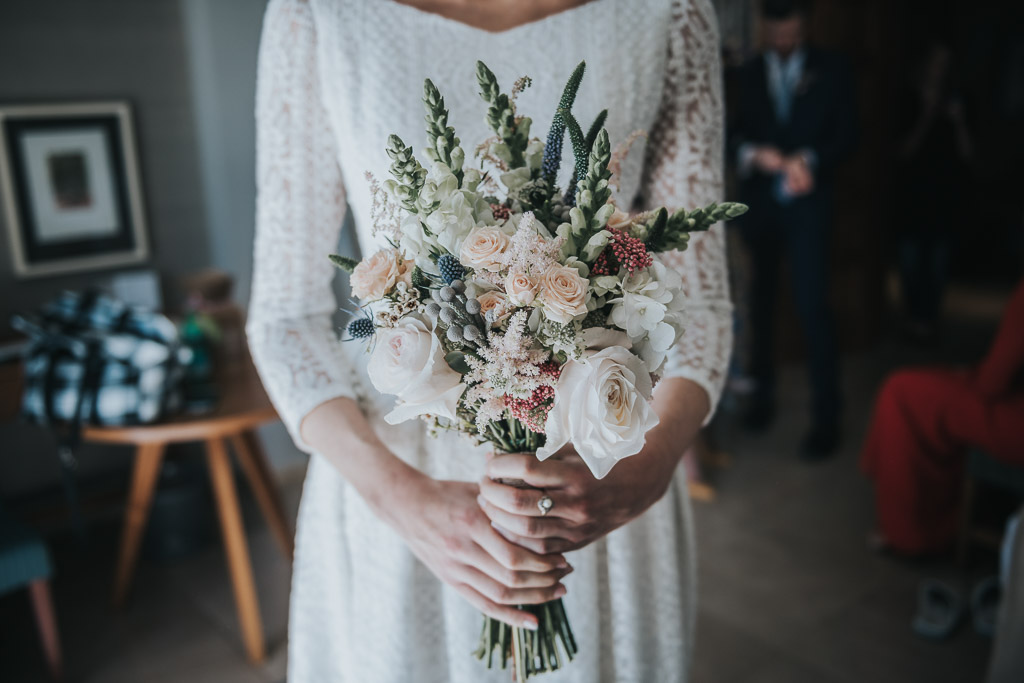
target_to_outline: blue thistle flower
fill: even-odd
[[[443,254],[438,259],[437,263],[440,274],[445,283],[449,285],[456,280],[462,280],[465,275],[465,269],[455,256],[448,254]]]
[[[372,320],[368,317],[363,317],[351,321],[347,327],[348,334],[354,339],[366,339],[375,335],[375,326]]]

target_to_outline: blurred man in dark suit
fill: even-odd
[[[800,0],[761,0],[765,51],[743,66],[739,77],[738,110],[729,141],[741,181],[741,200],[752,208],[739,227],[752,255],[752,345],[751,372],[758,385],[745,422],[752,431],[767,429],[774,416],[774,330],[776,293],[781,259],[789,258],[796,306],[807,341],[813,404],[811,428],[801,446],[802,457],[820,460],[834,452],[839,444],[840,398],[836,339],[827,297],[834,169],[849,155],[855,143],[854,93],[849,67],[842,58],[804,42],[805,13]]]

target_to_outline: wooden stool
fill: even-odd
[[[254,431],[259,425],[276,420],[277,416],[250,361],[223,370],[217,380],[219,399],[216,409],[201,416],[183,416],[154,425],[122,427],[88,427],[83,430],[83,441],[98,443],[135,445],[136,451],[130,493],[124,521],[113,593],[114,606],[123,606],[130,588],[141,541],[167,444],[200,441],[204,443],[244,644],[250,660],[259,664],[265,657],[265,644],[249,553],[226,443],[230,444],[253,490],[264,517],[286,557],[290,560],[293,552],[293,536],[285,517],[279,494],[266,459]]]

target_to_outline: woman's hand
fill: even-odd
[[[480,506],[504,537],[523,547],[539,553],[559,553],[582,548],[639,516],[664,495],[678,459],[668,468],[668,460],[654,456],[644,458],[646,451],[618,463],[605,478],[598,480],[574,451],[570,447],[543,461],[539,461],[535,454],[499,454],[492,457],[487,468],[487,476],[480,483]],[[538,503],[545,494],[551,498],[553,505],[547,515],[542,515]],[[517,488],[494,480],[523,480],[533,488]],[[653,465],[637,468],[636,463]]]
[[[662,421],[646,435],[646,444],[642,451],[617,463],[603,479],[596,479],[580,457],[569,447],[542,462],[533,454],[502,454],[491,457],[480,485],[480,506],[504,537],[537,553],[560,553],[584,547],[639,516],[665,494],[682,455],[695,437],[710,406],[706,392],[698,385],[686,379],[663,379],[654,395],[653,405]],[[547,515],[542,515],[537,503],[546,494],[554,502]],[[500,483],[495,480],[521,480],[535,489],[522,489]]]
[[[442,581],[448,584],[486,615],[504,622],[532,629],[537,629],[536,617],[512,606],[548,602],[565,594],[565,588],[559,581],[573,570],[562,555],[537,553],[503,538],[494,528],[477,503],[479,488],[473,483],[434,480],[424,475],[409,498],[391,501],[400,508],[393,515],[395,527],[417,557]]]

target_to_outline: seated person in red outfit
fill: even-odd
[[[887,548],[909,556],[946,550],[955,538],[966,454],[969,448],[978,448],[997,459],[1024,466],[1024,280],[1017,287],[1003,316],[998,334],[986,358],[973,370],[962,371],[933,368],[911,369],[894,372],[885,383],[877,399],[874,415],[861,458],[862,469],[876,485],[876,505],[881,543]]]

